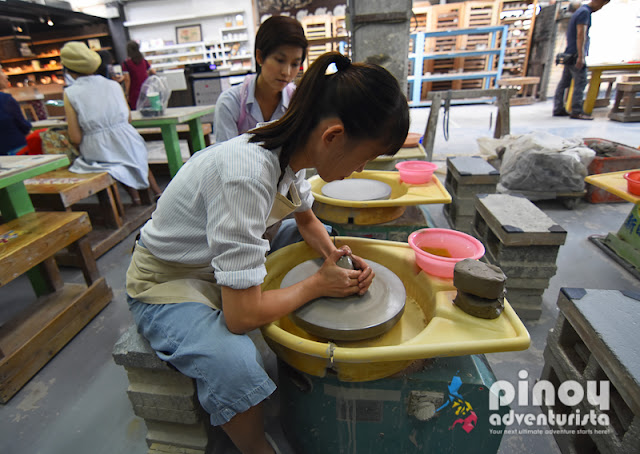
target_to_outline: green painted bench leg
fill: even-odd
[[[182,165],[182,160],[177,130],[175,124],[161,125],[161,131],[166,153],[168,160],[169,169],[171,177],[175,176]]]

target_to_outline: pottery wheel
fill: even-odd
[[[352,179],[338,180],[325,184],[321,189],[322,194],[328,197],[337,199],[355,201],[386,200],[390,197],[392,190],[390,185],[381,181],[369,179],[351,178]]]
[[[375,262],[365,260],[375,273],[375,277],[366,294],[361,296],[356,295],[343,298],[333,298],[327,297],[315,299],[295,311],[290,316],[295,323],[309,333],[327,339],[349,341],[366,339],[380,335],[392,328],[402,315],[405,306],[406,292],[402,281],[389,269]],[[323,264],[323,259],[314,259],[302,263],[291,269],[282,280],[281,288],[287,287],[299,282],[315,273]]]

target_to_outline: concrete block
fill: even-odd
[[[477,196],[476,209],[502,244],[509,246],[554,245],[560,245],[564,244],[567,232],[528,199],[505,194],[489,194]]]
[[[512,307],[515,311],[519,318],[526,320],[537,320],[540,318],[542,310],[540,304],[519,304],[516,302],[512,303],[509,301]]]
[[[549,284],[549,279],[547,278],[527,279],[529,278],[517,278],[508,276],[506,284],[506,288],[509,290],[516,289],[546,289]]]
[[[152,406],[133,405],[134,413],[138,416],[146,420],[161,421],[188,425],[197,423],[208,419],[204,410],[199,409],[195,410],[178,410],[171,408],[163,408]]]
[[[540,279],[542,278],[549,279],[555,275],[557,271],[557,265],[543,262],[529,262],[525,263],[519,262],[515,262],[501,261],[499,266],[508,277],[518,278],[519,277],[529,277],[535,279]],[[486,252],[482,260],[493,265],[493,262],[497,262],[497,260],[491,260],[491,254]]]
[[[207,451],[209,444],[209,435],[211,428],[209,421],[204,421],[199,423],[186,425],[159,421],[145,420],[148,429],[146,439],[148,447],[154,444],[162,444],[176,447]]]
[[[205,451],[203,450],[192,449],[157,443],[153,443],[148,450],[147,454],[205,454]]]
[[[473,198],[477,195],[482,194],[493,194],[496,190],[496,184],[461,184],[457,181],[453,179],[448,181],[445,177],[445,187],[452,197],[461,198]]]
[[[450,210],[449,205],[443,205],[443,213],[450,227],[456,230],[464,232],[468,234],[472,234],[473,228],[473,216],[460,216],[456,215],[455,211]]]
[[[541,309],[543,299],[541,295],[512,295],[512,291],[507,291],[505,296],[509,302],[513,307],[530,308]]]
[[[195,388],[195,384],[193,379],[184,375],[180,372],[176,370],[164,370],[147,369],[131,367],[125,368],[130,383],[135,384],[164,385],[179,385],[187,387]]]
[[[516,246],[507,246],[500,242],[490,229],[483,238],[479,238],[483,243],[490,256],[490,261],[499,266],[503,262],[518,262],[523,264],[530,263],[542,263],[548,266],[555,265],[560,246],[546,245]],[[476,237],[481,236],[476,229]]]
[[[483,158],[479,156],[468,157],[464,156],[447,158],[447,168],[448,174],[451,173],[452,177],[461,184],[482,184],[495,186],[499,180],[500,172],[487,162]]]
[[[624,292],[616,290],[602,290],[562,288],[558,298],[558,306],[587,348],[595,356],[606,375],[632,410],[635,415],[640,415],[640,350],[638,342],[638,326],[640,326],[640,293]]]
[[[456,198],[452,197],[452,202],[446,205],[450,211],[454,211],[457,216],[470,216],[472,217],[475,213],[475,198]]]
[[[151,347],[146,339],[139,334],[135,325],[132,325],[115,344],[112,355],[116,364],[126,367],[130,367],[161,370],[176,370],[171,366],[158,358],[155,352]]]
[[[189,387],[170,385],[166,385],[130,384],[127,393],[132,404],[141,406],[165,408],[170,408],[178,410],[193,410],[199,406],[196,396],[195,387]]]

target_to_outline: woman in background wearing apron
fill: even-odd
[[[214,133],[216,143],[230,139],[255,128],[258,123],[280,119],[286,111],[295,88],[292,82],[298,74],[306,55],[307,41],[301,24],[295,19],[285,16],[272,16],[261,25],[256,35],[254,55],[258,74],[245,77],[244,82],[225,91],[218,97],[214,119]]]
[[[335,51],[321,56],[306,72],[284,118],[196,153],[180,170],[166,188],[151,219],[143,227],[126,276],[129,306],[140,333],[147,338],[159,357],[196,380],[199,401],[210,416],[211,424],[220,426],[243,454],[279,453],[264,429],[262,403],[276,388],[265,371],[256,348],[247,333],[284,316],[317,297],[338,297],[366,293],[375,275],[363,259],[352,255],[357,270],[344,270],[335,264],[340,257],[352,253],[346,245],[338,250],[311,208],[313,201],[309,183],[305,179],[305,168],[314,168],[326,182],[347,178],[353,171],[362,171],[367,162],[382,154],[394,155],[404,142],[410,125],[408,103],[394,76],[378,65],[355,63]],[[290,288],[262,291],[261,286],[266,275],[265,258],[270,243],[262,237],[267,227],[292,212],[304,239],[325,261],[317,273]],[[333,62],[337,71],[326,73]]]

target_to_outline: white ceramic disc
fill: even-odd
[[[319,298],[308,303],[291,314],[291,320],[311,334],[327,339],[349,341],[367,339],[382,334],[392,328],[402,315],[405,306],[406,292],[402,281],[389,269],[375,262],[365,260],[375,273],[375,277],[367,293],[361,296],[356,295],[343,298]],[[281,284],[281,288],[288,287],[314,274],[323,264],[323,259],[314,259],[302,263],[291,269],[285,276]]]
[[[386,200],[389,199],[392,190],[390,185],[381,181],[369,179],[353,178],[340,180],[327,183],[321,189],[322,194],[328,197],[344,200],[357,201]]]

